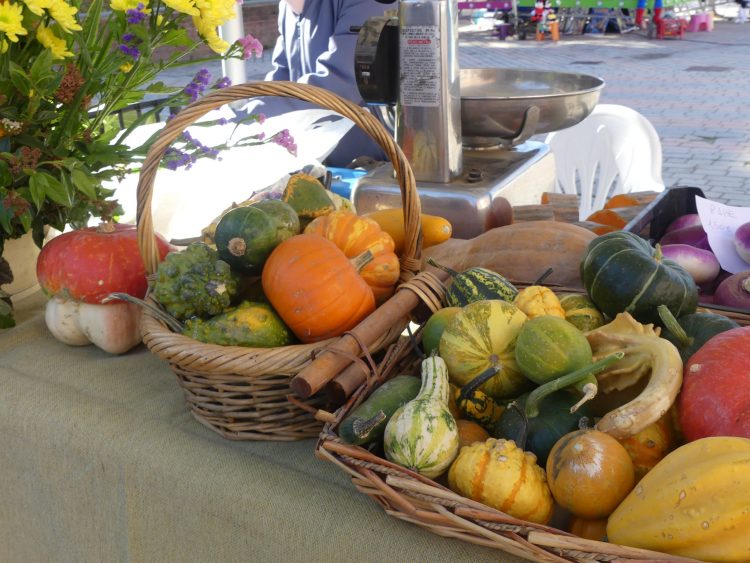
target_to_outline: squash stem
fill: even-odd
[[[518,441],[516,442],[516,446],[524,450],[526,449],[526,443],[528,439],[528,433],[529,421],[524,409],[521,408],[516,401],[512,401],[512,402],[508,404],[507,408],[515,410],[517,414],[521,417],[522,423],[521,427],[522,427],[520,435],[515,437]]]
[[[497,366],[491,366],[482,372],[469,382],[462,387],[458,398],[457,403],[459,404],[473,396],[474,392],[482,385],[498,373],[501,369]]]
[[[570,412],[574,413],[585,403],[595,398],[598,392],[598,383],[594,375],[589,375],[589,376],[576,384],[575,387],[582,395],[581,399],[570,408]]]
[[[385,413],[381,408],[374,416],[369,419],[355,418],[352,424],[352,431],[358,439],[362,439],[368,436],[371,431],[387,417]]]
[[[620,351],[611,354],[589,365],[551,381],[533,390],[529,395],[525,405],[525,413],[528,418],[533,418],[539,415],[539,403],[543,398],[552,393],[559,390],[573,385],[579,381],[602,371],[610,365],[624,357],[624,352]]]
[[[438,263],[430,257],[430,258],[427,259],[427,263],[444,271],[451,275],[453,277],[459,276],[459,272],[456,271],[446,266],[444,266]]]
[[[537,286],[537,285],[541,285],[553,272],[553,268],[550,267],[533,282],[532,285]]]
[[[688,347],[693,344],[694,338],[689,336],[674,316],[670,309],[666,305],[662,304],[657,307],[657,311],[660,318],[669,332],[678,340],[682,347]]]
[[[182,334],[184,327],[178,320],[164,311],[145,301],[125,293],[113,292],[103,299],[101,303],[107,303],[111,301],[119,300],[133,303],[142,307],[154,316],[165,323],[173,331]]]

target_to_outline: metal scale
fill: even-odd
[[[355,72],[360,93],[369,104],[395,106],[395,135],[414,172],[423,212],[445,217],[452,223],[454,237],[473,238],[486,230],[512,222],[511,205],[538,204],[543,191],[553,191],[555,179],[554,158],[546,144],[529,140],[533,135],[563,129],[583,120],[594,109],[604,82],[599,78],[579,74],[513,69],[458,69],[458,13],[456,0],[400,0],[396,14],[370,18],[360,27],[355,54]],[[383,163],[360,178],[352,192],[352,200],[359,213],[401,206],[400,192],[390,163]]]

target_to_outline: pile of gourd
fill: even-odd
[[[741,328],[723,315],[697,311],[697,289],[688,272],[666,259],[646,241],[628,232],[614,232],[592,240],[581,263],[581,277],[587,294],[556,295],[549,287],[534,285],[519,290],[499,274],[480,267],[454,273],[444,308],[431,316],[422,328],[421,378],[401,374],[386,382],[344,419],[338,429],[341,439],[382,451],[387,459],[426,476],[446,481],[451,490],[523,520],[560,525],[583,537],[714,561],[747,561],[750,554],[750,327]]]
[[[202,231],[201,240],[192,242],[185,250],[169,254],[159,267],[150,293],[169,316],[160,315],[175,330],[205,343],[254,347],[279,347],[299,342],[312,343],[338,336],[351,329],[392,295],[400,274],[397,243],[403,244],[403,219],[394,222],[401,209],[374,213],[367,217],[357,215],[349,202],[326,188],[317,178],[302,172],[291,176],[280,199],[253,199],[231,206]],[[438,217],[424,217],[428,238],[433,245],[450,237],[450,223]]]

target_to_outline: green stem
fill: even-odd
[[[369,419],[355,418],[352,424],[352,431],[358,439],[362,439],[368,436],[370,432],[386,418],[386,414],[383,410],[379,410],[374,416]]]
[[[661,304],[657,307],[657,311],[660,318],[669,332],[675,337],[682,347],[688,347],[692,345],[694,341],[694,338],[688,335],[670,310],[666,305]]]
[[[610,365],[624,357],[624,352],[619,351],[611,354],[591,364],[580,369],[560,377],[536,388],[529,395],[525,407],[525,413],[530,419],[539,415],[539,404],[542,399],[548,395],[557,391],[575,384],[579,381],[602,371]]]
[[[458,276],[460,273],[446,266],[444,266],[438,263],[430,257],[427,259],[427,263],[431,265],[444,271],[454,277]]]
[[[497,366],[491,366],[478,375],[468,383],[462,387],[457,402],[459,405],[464,401],[470,398],[478,388],[498,373],[501,369]]]
[[[174,332],[182,334],[184,327],[179,321],[164,311],[143,300],[125,293],[117,292],[113,292],[101,301],[104,304],[112,301],[119,300],[124,301],[138,305],[145,309],[155,317],[162,321]]]

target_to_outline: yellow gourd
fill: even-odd
[[[545,480],[545,472],[536,462],[536,456],[517,447],[513,441],[490,439],[483,442],[478,442],[462,448],[458,456],[449,469],[448,482],[451,489],[461,495],[499,510],[520,519],[538,523],[547,523],[551,517],[553,506],[552,496]]]
[[[750,560],[750,439],[738,437],[709,437],[685,444],[672,452],[651,469],[611,515],[608,520],[607,533],[609,541],[622,545],[655,550],[670,554],[718,562],[737,562]]]
[[[519,292],[515,298],[514,304],[531,319],[541,316],[553,316],[565,319],[565,312],[558,298],[552,290],[547,287],[536,285],[532,285],[527,287]]]
[[[377,222],[384,231],[391,235],[395,244],[395,252],[400,255],[403,251],[405,240],[405,227],[402,207],[369,212],[364,216]],[[421,214],[422,230],[422,247],[425,248],[439,244],[448,240],[452,233],[452,225],[447,219],[437,216]]]

